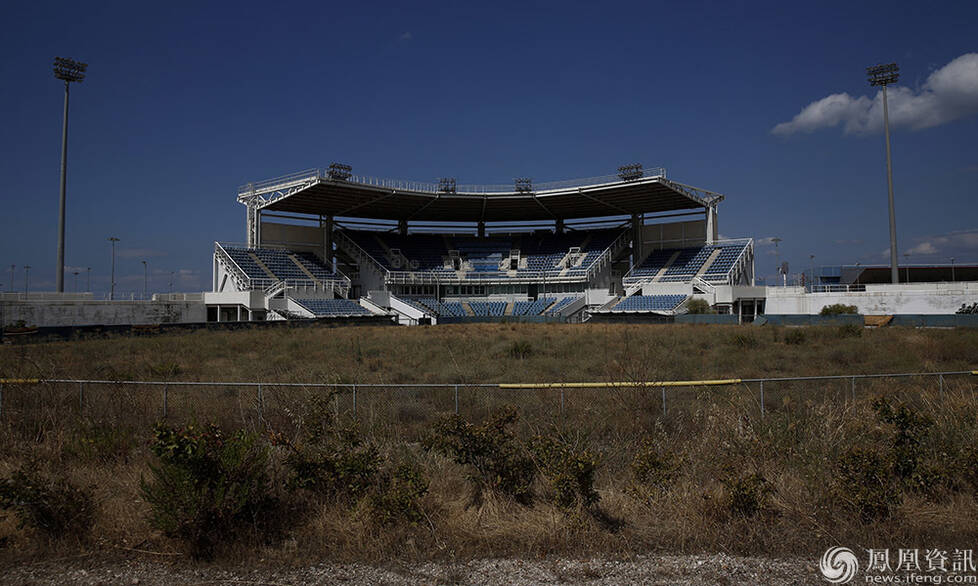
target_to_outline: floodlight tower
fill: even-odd
[[[111,245],[112,252],[111,261],[110,293],[109,298],[110,301],[114,299],[114,294],[115,282],[114,278],[115,262],[115,243],[121,240],[115,236],[107,238]]]
[[[884,122],[889,208],[890,243],[891,279],[894,284],[899,283],[898,272],[898,264],[895,215],[891,164],[890,141],[888,123],[887,86],[897,81],[899,77],[899,69],[896,63],[891,63],[867,67],[868,80],[871,86],[882,86]]]
[[[57,273],[56,278],[57,292],[64,293],[65,222],[66,200],[65,196],[66,182],[66,164],[68,121],[69,87],[72,82],[82,82],[88,65],[68,58],[55,57],[53,66],[54,76],[58,79],[63,80],[65,85],[65,93],[62,144],[61,172],[60,177],[59,234],[57,256]]]

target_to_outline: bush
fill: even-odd
[[[849,314],[858,314],[857,308],[855,305],[835,304],[831,304],[823,307],[818,315],[825,316],[829,316]]]
[[[392,470],[385,470],[378,477],[375,489],[368,493],[364,502],[375,519],[384,524],[391,524],[403,519],[413,524],[419,523],[425,516],[420,504],[421,498],[428,492],[429,484],[424,477],[420,467],[413,463],[401,463]]]
[[[757,342],[752,332],[739,332],[730,337],[730,344],[744,348],[752,348],[756,346]]]
[[[863,333],[863,326],[849,323],[851,324],[844,324],[839,326],[837,330],[837,334],[839,338],[861,337]]]
[[[20,528],[28,527],[39,531],[51,538],[67,536],[81,537],[87,534],[94,518],[95,508],[91,490],[77,487],[63,476],[51,477],[39,473],[30,466],[24,466],[13,473],[10,478],[0,480],[0,509],[13,511],[18,516]]]
[[[329,409],[328,397],[313,399],[307,403],[299,440],[290,442],[280,435],[275,437],[276,443],[286,446],[289,452],[285,462],[290,474],[288,485],[316,496],[340,499],[352,507],[361,505],[381,523],[391,523],[401,519],[417,524],[423,517],[419,500],[427,493],[428,484],[418,464],[382,457],[376,446],[363,441],[356,425],[338,425]]]
[[[930,432],[933,422],[930,418],[920,414],[907,404],[902,403],[894,407],[883,399],[877,399],[873,404],[873,408],[880,423],[892,425],[895,429],[891,442],[891,461],[893,473],[908,490],[929,492],[943,484],[950,484],[946,474],[939,472],[937,468],[922,464],[927,460],[922,445]]]
[[[785,335],[785,343],[791,345],[801,345],[806,341],[807,337],[806,332],[800,328],[791,328]]]
[[[588,507],[598,502],[600,497],[594,488],[594,476],[600,460],[586,449],[579,449],[562,439],[538,435],[531,440],[530,449],[542,474],[547,481],[552,491],[552,502],[560,508]]]
[[[712,314],[714,312],[709,303],[703,299],[691,299],[687,304],[687,309],[689,314]]]
[[[150,523],[167,535],[185,541],[194,559],[212,559],[217,543],[239,539],[250,529],[261,535],[270,528],[278,504],[272,493],[267,471],[268,452],[255,435],[242,432],[227,436],[215,424],[200,429],[192,425],[178,429],[159,424],[151,448],[158,461],[158,465],[150,465],[152,481],[141,480],[142,495],[151,507]]]
[[[888,518],[900,501],[900,494],[892,481],[890,464],[886,458],[875,452],[858,448],[852,448],[841,457],[837,465],[838,475],[838,498],[858,513],[863,521],[869,522]]]
[[[636,483],[642,488],[660,491],[668,489],[674,480],[679,468],[676,458],[670,454],[660,452],[651,441],[645,440],[635,455],[630,465],[631,472]]]
[[[485,489],[500,493],[528,505],[532,500],[531,486],[535,476],[534,462],[526,456],[509,427],[517,418],[516,410],[510,407],[501,414],[477,426],[456,415],[449,416],[436,423],[433,430],[423,441],[424,447],[451,458],[458,464],[469,466],[475,471],[469,477],[478,500]]]
[[[532,346],[529,341],[513,341],[509,349],[509,353],[510,357],[521,360],[527,358],[532,355],[533,351]]]
[[[771,491],[766,479],[758,473],[752,473],[743,475],[726,477],[722,482],[726,490],[725,499],[726,508],[731,514],[748,518],[752,517],[765,508],[767,498]]]

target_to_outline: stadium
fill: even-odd
[[[718,208],[725,196],[668,179],[664,169],[630,165],[619,168],[616,175],[538,184],[519,178],[511,185],[460,185],[452,177],[431,184],[355,176],[348,165],[334,164],[325,170],[311,170],[240,187],[237,200],[246,207],[246,243],[215,242],[213,266],[213,293],[206,294],[209,321],[266,320],[387,315],[406,325],[478,321],[581,321],[591,318],[612,319],[639,316],[666,318],[685,313],[689,300],[703,297],[720,313],[754,316],[763,312],[763,288],[754,287],[754,252],[752,239],[718,240]]]

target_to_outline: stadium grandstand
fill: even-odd
[[[703,297],[720,313],[763,312],[763,295],[754,288],[754,255],[752,239],[718,240],[717,209],[724,196],[669,179],[664,169],[625,165],[615,175],[539,184],[522,177],[510,185],[463,185],[448,177],[431,184],[356,176],[348,165],[334,164],[327,169],[314,169],[240,187],[236,198],[246,209],[246,242],[240,243],[215,242],[213,261],[213,292],[207,295],[208,315],[219,320],[228,315],[248,320],[386,316],[404,325],[469,321],[584,321],[595,315],[618,320],[637,315],[673,316],[685,312],[689,299]]]

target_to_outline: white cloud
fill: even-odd
[[[933,72],[918,90],[898,85],[890,87],[888,91],[889,120],[892,127],[906,127],[916,130],[937,126],[978,112],[978,53],[968,53],[956,58],[943,67]],[[842,125],[845,134],[864,134],[882,131],[882,90],[872,98],[865,96],[852,97],[847,93],[833,94],[809,104],[790,121],[777,124],[771,132],[776,135],[785,136],[801,132],[809,133],[819,129]]]
[[[937,254],[939,251],[931,242],[925,241],[909,249],[907,252],[912,255],[928,255]]]
[[[399,40],[404,41],[409,41],[413,39],[413,35],[410,31],[406,31],[399,36]]]

